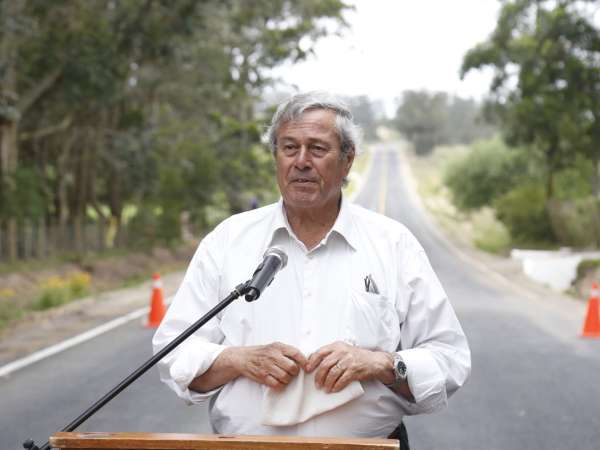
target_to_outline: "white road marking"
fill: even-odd
[[[53,355],[57,354],[63,351],[89,340],[124,324],[148,314],[150,307],[143,307],[80,334],[59,343],[33,353],[23,358],[19,359],[0,367],[0,377],[6,376],[13,372]],[[170,303],[172,297],[165,300],[166,304]]]

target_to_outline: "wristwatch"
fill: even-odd
[[[395,379],[393,383],[385,385],[388,387],[395,387],[406,381],[407,377],[407,367],[405,363],[400,355],[396,353],[393,358],[393,367]]]

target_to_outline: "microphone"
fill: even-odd
[[[247,287],[248,289],[244,299],[249,302],[257,300],[266,287],[273,281],[275,274],[286,266],[287,262],[287,256],[285,252],[278,247],[272,247],[267,249],[263,257],[263,260],[254,273]]]

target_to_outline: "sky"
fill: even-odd
[[[272,74],[299,91],[324,90],[347,96],[367,95],[373,99],[383,101],[389,115],[395,110],[396,100],[404,90],[426,89],[432,91],[444,91],[464,97],[481,99],[488,90],[491,79],[491,72],[470,72],[461,82],[459,71],[465,52],[478,43],[485,40],[495,28],[500,2],[495,0],[349,0],[357,9],[345,14],[350,26],[341,37],[331,36],[322,39],[317,43],[314,56],[302,63],[282,66]]]

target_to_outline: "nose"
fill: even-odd
[[[306,146],[302,146],[296,155],[294,162],[295,167],[299,170],[306,170],[312,168],[312,162],[311,155]]]

